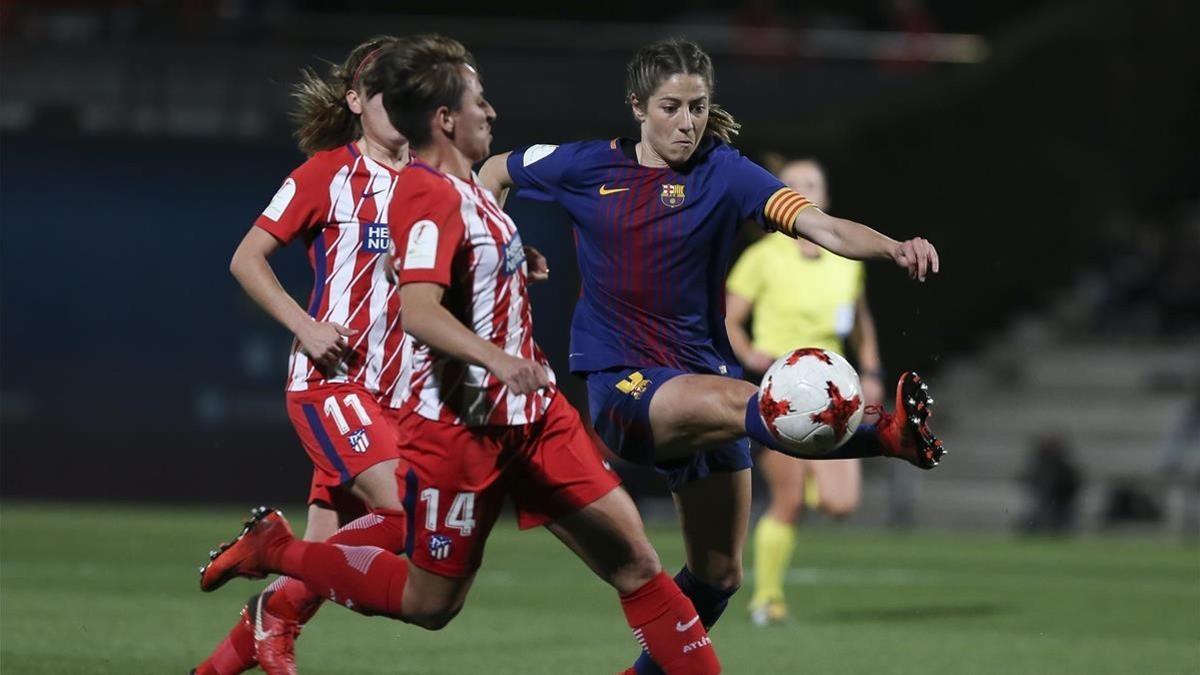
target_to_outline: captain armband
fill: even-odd
[[[792,237],[796,236],[793,227],[797,215],[803,210],[813,205],[809,200],[791,189],[785,187],[779,189],[769,197],[764,209],[764,221],[768,230],[772,231],[777,230]]]

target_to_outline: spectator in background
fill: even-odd
[[[1082,483],[1082,475],[1072,459],[1070,448],[1065,439],[1056,435],[1045,435],[1037,440],[1029,456],[1029,462],[1021,474],[1021,481],[1027,486],[1030,501],[1028,510],[1019,523],[1019,529],[1026,533],[1064,534],[1075,529],[1077,499]]]
[[[1192,385],[1191,402],[1177,423],[1164,448],[1162,466],[1162,471],[1175,495],[1174,523],[1183,535],[1193,537],[1200,536],[1200,376]]]

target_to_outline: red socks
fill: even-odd
[[[384,509],[379,509],[345,525],[325,542],[350,546],[375,546],[393,553],[404,552],[406,531],[406,517],[404,512]],[[280,577],[267,588],[274,593],[268,598],[265,610],[274,616],[304,624],[314,615],[324,600],[323,596],[313,593],[304,583],[289,577]]]
[[[239,616],[238,621],[209,657],[195,669],[196,675],[234,675],[244,672],[256,664],[255,648],[253,631],[243,616]]]
[[[711,641],[693,605],[668,575],[661,573],[635,591],[620,597],[628,623],[644,649],[668,675],[712,675],[720,672],[720,665]]]
[[[376,546],[395,553],[402,553],[405,547],[406,517],[404,511],[380,509],[359,518],[344,526],[326,541],[347,546]],[[238,622],[207,659],[196,668],[197,675],[233,675],[244,672],[257,664],[253,630],[244,617],[239,617]],[[281,575],[265,589],[270,594],[264,607],[267,612],[279,618],[305,624],[316,613],[325,598],[312,592],[302,581]],[[404,577],[408,573],[405,566]]]
[[[297,594],[290,589],[272,596],[271,601],[280,596],[280,604],[285,606],[276,616],[303,616],[312,597],[334,600],[362,614],[381,614],[396,617],[401,615],[401,601],[408,574],[408,561],[393,554],[404,550],[406,516],[402,512],[379,510],[347,525],[326,542],[320,543],[294,540],[275,553],[271,566],[285,574],[302,580],[312,596]],[[276,613],[270,601],[267,608]]]

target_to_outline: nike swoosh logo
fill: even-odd
[[[677,622],[675,629],[679,632],[684,632],[689,629],[699,621],[699,616],[697,615],[691,620],[685,624],[681,622]]]
[[[264,641],[270,636],[263,628],[262,614],[263,612],[263,603],[261,595],[255,600],[254,625],[254,637],[256,642]]]
[[[385,191],[382,189],[378,190],[371,192],[366,192],[362,193],[361,198],[366,199],[370,198],[379,193]]]
[[[599,193],[601,196],[605,196],[626,191],[630,190],[630,187],[618,188],[613,188],[609,189],[606,185],[602,185],[599,189]]]

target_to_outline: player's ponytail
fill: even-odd
[[[300,81],[291,89],[298,106],[289,115],[296,127],[294,134],[302,152],[309,155],[338,147],[357,140],[362,134],[361,120],[348,107],[345,98],[348,90],[355,89],[366,98],[375,93],[363,85],[365,72],[369,70],[380,49],[399,41],[393,36],[377,36],[366,41],[353,49],[343,65],[331,64],[330,76],[327,80],[310,68],[302,69]]]
[[[710,58],[696,43],[678,38],[674,38],[646,46],[640,49],[627,64],[626,94],[629,102],[644,108],[655,90],[667,79],[675,74],[698,75],[703,79],[709,91],[710,102],[715,94],[714,70]],[[705,132],[729,143],[740,132],[741,126],[728,111],[716,104],[710,104],[708,124]]]
[[[706,133],[713,135],[728,143],[732,141],[733,137],[739,134],[742,125],[736,121],[732,114],[719,105],[713,104],[710,106],[708,123],[706,129]]]

